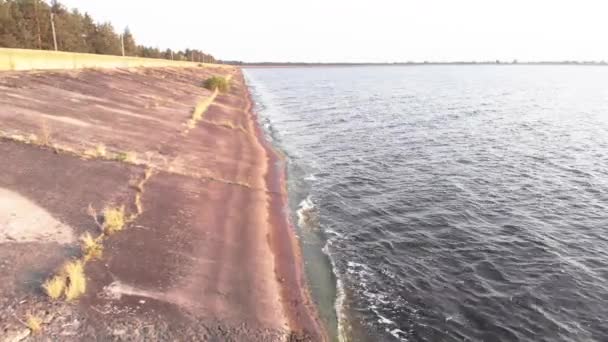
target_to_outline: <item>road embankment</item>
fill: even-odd
[[[224,67],[170,67],[0,72],[0,154],[4,160],[0,180],[0,226],[0,331],[10,338],[35,333],[42,338],[69,340],[98,339],[227,340],[301,340],[319,341],[327,339],[306,289],[298,243],[286,214],[285,170],[280,158],[265,140],[254,113],[247,88],[239,69]],[[49,298],[42,289],[43,282],[63,271],[65,263],[83,260],[86,291],[77,299]],[[217,75],[232,78],[229,92],[211,92],[201,86],[205,78]],[[97,236],[101,252],[92,256],[82,248],[85,235]],[[122,213],[121,228],[109,235],[110,212]],[[40,332],[32,328],[31,319],[40,321]],[[75,277],[65,276],[69,287]]]
[[[0,48],[0,71],[16,71],[60,69],[61,70],[91,68],[124,68],[147,67],[188,67],[207,66],[220,67],[229,69],[232,67],[217,64],[200,63],[191,61],[178,61],[162,59],[134,57],[135,56],[119,56],[69,52],[40,50],[20,49]]]

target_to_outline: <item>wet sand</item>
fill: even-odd
[[[63,340],[104,339],[195,339],[215,341],[322,341],[328,339],[306,288],[298,242],[288,217],[284,162],[265,139],[252,108],[250,96],[239,69],[181,68],[90,70],[51,72],[10,72],[0,74],[0,131],[4,137],[0,142],[0,152],[7,166],[0,175],[0,187],[30,201],[76,236],[99,229],[86,210],[121,204],[136,218],[121,231],[107,238],[103,258],[86,263],[87,291],[77,302],[51,301],[40,291],[40,284],[64,262],[79,255],[78,242],[48,238],[48,229],[36,236],[30,232],[27,239],[0,240],[2,279],[0,286],[0,335],[11,338],[26,328],[19,322],[28,312],[44,318],[43,332],[34,338],[59,338]],[[213,94],[200,86],[207,77],[217,74],[232,77],[230,92],[219,94],[194,127],[187,128],[195,105]],[[141,190],[132,185],[147,171],[153,172]],[[28,215],[13,206],[10,213],[0,212],[0,224],[2,216],[16,217]],[[113,157],[126,152],[134,156],[127,162]],[[102,145],[107,152],[102,156],[92,153]]]

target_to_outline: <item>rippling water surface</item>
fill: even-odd
[[[410,66],[400,67],[304,68],[249,69],[245,71],[262,119],[276,144],[288,157],[292,191],[297,202],[309,197],[300,213],[301,234],[318,236],[318,241],[305,238],[303,244],[325,244],[340,286],[339,312],[353,341],[608,341],[608,67],[582,66]],[[323,265],[308,258],[308,268],[313,274]]]

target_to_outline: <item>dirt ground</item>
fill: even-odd
[[[204,68],[162,68],[0,73],[0,155],[2,162],[0,181],[0,341],[39,340],[76,340],[324,341],[327,337],[306,289],[298,243],[286,214],[285,171],[281,160],[264,138],[251,107],[252,103],[240,70]],[[123,206],[131,219],[121,231],[105,238],[102,258],[86,262],[86,293],[76,301],[50,300],[40,286],[67,261],[82,257],[78,239],[85,233],[100,234],[100,224],[95,213],[112,206]],[[214,94],[200,85],[211,74],[231,77],[231,91],[217,95],[200,118],[193,119],[194,108]],[[36,334],[26,326],[29,315],[42,320],[42,330]]]

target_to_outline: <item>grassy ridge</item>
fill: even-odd
[[[192,67],[210,65],[221,67],[224,65],[216,64],[207,64],[184,61],[176,61],[152,58],[128,57],[105,55],[39,50],[17,49],[0,48],[0,71],[34,70],[55,69],[107,68],[155,67]]]

